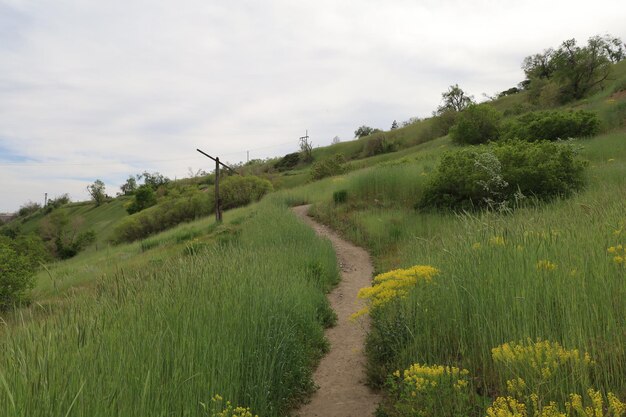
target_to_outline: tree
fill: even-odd
[[[611,64],[623,60],[626,56],[625,44],[620,39],[607,35],[603,37],[597,36],[589,38],[586,46],[579,46],[574,38],[563,42],[558,49],[547,49],[542,53],[529,56],[525,58],[522,64],[527,80],[522,83],[523,87],[530,90],[531,96],[537,99],[541,97],[543,88],[551,89],[550,92],[543,93],[544,97],[556,94],[558,101],[562,103],[583,98],[589,94],[599,86],[610,76]]]
[[[71,258],[84,248],[95,241],[96,235],[92,230],[80,232],[81,227],[84,222],[83,218],[79,216],[74,216],[71,220],[67,212],[63,210],[56,210],[43,219],[40,226],[40,233],[43,240],[47,243],[50,253],[54,256],[61,259]]]
[[[136,178],[134,176],[130,176],[126,181],[126,183],[121,186],[120,189],[123,195],[132,195],[136,191],[138,186]]]
[[[437,114],[441,114],[447,111],[452,111],[459,112],[467,108],[470,104],[474,103],[473,97],[468,95],[456,84],[450,86],[446,92],[442,93],[442,98],[443,104],[437,108]]]
[[[104,182],[98,179],[92,184],[87,187],[87,190],[91,196],[92,200],[96,203],[96,206],[100,206],[106,200],[105,187]]]
[[[155,192],[160,186],[168,184],[171,180],[158,172],[150,173],[146,171],[136,177],[139,180],[143,178],[144,182],[144,185],[150,186]]]
[[[377,129],[375,129],[365,125],[360,126],[356,131],[355,129],[355,138],[359,138],[371,135],[373,132],[374,134]]]
[[[331,144],[334,145],[335,145],[341,142],[340,138],[337,136],[335,136],[332,140]]]
[[[395,120],[394,119],[391,126],[391,130],[394,130],[398,128],[399,126],[398,127],[398,122]]]

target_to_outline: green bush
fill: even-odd
[[[494,141],[499,138],[499,129],[502,116],[497,110],[490,105],[486,104],[477,105],[473,103],[460,113],[455,124],[450,130],[451,137],[456,143],[465,144],[479,144]]]
[[[154,190],[151,186],[147,185],[141,185],[134,193],[134,197],[132,201],[125,208],[129,214],[133,214],[143,210],[156,204],[157,202],[156,195]]]
[[[224,179],[220,184],[220,196],[222,204],[222,209],[227,209],[244,206],[253,202],[258,201],[266,194],[273,190],[273,186],[268,180],[253,176],[231,176]]]
[[[132,215],[122,220],[116,227],[113,233],[112,241],[116,243],[128,242],[147,237],[152,234],[162,231],[183,222],[190,221],[209,214],[214,211],[214,202],[212,193],[204,193],[200,191],[194,191],[174,199],[167,199],[154,206]]]
[[[327,177],[341,174],[345,172],[345,166],[344,168],[345,160],[343,154],[339,153],[331,157],[314,163],[311,168],[311,178],[314,180],[318,180]]]
[[[274,165],[274,168],[281,172],[289,170],[294,168],[300,161],[300,152],[295,152],[286,155],[278,160]]]
[[[586,163],[578,159],[576,150],[572,145],[545,141],[538,142],[506,141],[505,142],[468,148],[444,154],[430,181],[427,185],[420,201],[417,206],[423,208],[473,209],[485,207],[492,208],[505,208],[525,197],[533,197],[539,200],[547,200],[559,196],[567,196],[582,187],[584,183],[583,173]]]
[[[600,125],[599,119],[595,113],[580,110],[575,112],[553,111],[531,112],[518,117],[505,124],[502,128],[502,137],[505,139],[520,139],[528,141],[565,139],[571,138],[592,136],[598,133]]]
[[[128,242],[144,238],[152,234],[165,230],[181,223],[190,221],[213,213],[215,209],[213,192],[204,192],[197,190],[186,190],[181,193],[171,193],[172,197],[165,198],[156,205],[134,214],[122,220],[114,230],[112,239],[114,243]],[[272,189],[271,182],[260,178],[251,176],[244,177],[238,176],[230,176],[220,182],[220,195],[223,210],[245,205],[258,200]]]
[[[344,189],[345,190],[339,190],[334,192],[333,195],[333,200],[335,204],[339,204],[344,203],[347,201],[348,192]]]
[[[34,285],[34,277],[35,268],[33,260],[23,253],[17,250],[13,241],[7,237],[3,236],[0,239],[0,311],[6,310],[16,305],[22,304],[28,301],[28,292]]]
[[[366,157],[374,156],[377,155],[396,151],[397,147],[394,143],[390,142],[383,133],[379,133],[367,140],[364,146],[364,150],[363,152]]]

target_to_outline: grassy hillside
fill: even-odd
[[[84,416],[138,415],[211,415],[222,410],[227,399],[265,416],[283,415],[295,401],[312,389],[311,366],[325,347],[321,326],[331,324],[333,319],[324,294],[338,278],[337,264],[330,244],[319,240],[311,230],[297,221],[280,200],[272,199],[252,209],[228,215],[224,226],[212,227],[202,220],[140,244],[123,245],[108,253],[98,252],[89,257],[69,261],[76,269],[89,268],[92,279],[91,285],[53,304],[37,305],[18,314],[22,325],[5,328],[0,339],[0,381],[0,409],[2,415],[39,416],[61,415]],[[224,403],[210,401],[216,393],[223,397]],[[48,309],[45,320],[38,319]]]

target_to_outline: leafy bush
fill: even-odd
[[[34,213],[41,209],[41,205],[40,204],[35,202],[29,201],[30,202],[26,203],[19,208],[18,215],[20,217],[25,217]]]
[[[59,208],[71,202],[69,195],[67,193],[50,200],[49,199],[44,209],[44,214],[48,214],[54,210]]]
[[[311,168],[311,178],[314,180],[318,180],[330,176],[337,175],[341,174],[345,172],[345,166],[344,168],[345,160],[343,154],[339,153],[331,157],[314,163]]]
[[[42,238],[47,244],[50,254],[55,257],[61,259],[67,259],[72,257],[95,241],[96,236],[94,232],[90,230],[79,232],[84,221],[83,217],[77,216],[70,218],[66,211],[59,210],[53,212],[41,221],[40,228],[40,234]]]
[[[339,204],[343,203],[347,201],[348,192],[344,189],[345,190],[339,190],[334,192],[333,195],[333,200],[335,204]]]
[[[598,133],[600,125],[599,119],[595,113],[580,110],[575,112],[553,111],[533,112],[522,115],[505,124],[502,129],[502,137],[506,139],[521,139],[529,141],[566,139],[568,138],[592,136]]]
[[[23,253],[16,247],[15,242],[7,237],[3,236],[0,239],[0,311],[10,308],[28,301],[28,292],[34,285],[33,275],[36,268],[34,264],[33,259],[29,258],[27,253]]]
[[[300,152],[295,152],[286,155],[279,160],[274,164],[274,168],[281,172],[289,170],[294,168],[300,161]]]
[[[222,209],[228,209],[243,206],[259,200],[266,194],[273,190],[273,186],[268,180],[253,176],[231,176],[226,178],[220,184],[220,196],[222,204]]]
[[[194,191],[178,198],[165,200],[154,206],[132,215],[122,220],[115,228],[112,239],[114,243],[128,242],[143,238],[155,233],[165,230],[180,223],[193,220],[200,217],[208,215],[214,211],[214,202],[212,193],[204,193],[200,191]]]
[[[150,235],[167,229],[181,223],[191,221],[214,212],[215,208],[214,196],[213,192],[204,192],[196,190],[186,190],[183,194],[173,193],[171,198],[167,198],[156,205],[134,214],[122,220],[114,230],[112,239],[114,243],[128,242],[144,238]],[[260,178],[251,176],[244,177],[232,176],[224,179],[220,184],[220,196],[222,200],[222,208],[227,209],[242,206],[258,200],[272,189],[271,182]]]
[[[586,163],[578,159],[576,150],[572,145],[545,141],[537,142],[507,141],[447,153],[443,156],[431,180],[426,186],[418,207],[461,209],[468,209],[484,207],[503,208],[526,196],[532,196],[540,200],[548,200],[557,196],[567,196],[582,187],[584,183],[583,174]]]
[[[453,141],[462,144],[478,144],[493,141],[499,139],[499,128],[502,115],[494,108],[487,104],[476,105],[472,104],[465,109],[459,116],[455,124],[450,130],[450,134]]]
[[[365,143],[364,148],[364,154],[368,157],[386,153],[393,152],[397,149],[397,146],[393,143],[387,140],[386,136],[382,132],[371,138]]]
[[[126,206],[126,209],[129,214],[133,214],[143,210],[156,204],[157,202],[156,195],[154,190],[151,186],[145,185],[141,185],[138,189],[134,191],[134,198],[132,202]]]

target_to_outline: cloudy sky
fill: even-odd
[[[45,191],[52,197],[68,192],[74,200],[87,199],[86,186],[101,178],[112,196],[128,176],[145,170],[158,171],[172,178],[188,176],[189,169],[210,168],[209,161],[196,153],[196,147],[233,162],[244,160],[249,149],[251,159],[280,155],[296,150],[298,139],[307,128],[314,145],[328,145],[334,136],[350,141],[357,126],[364,124],[388,130],[392,121],[427,115],[439,104],[441,92],[455,82],[476,98],[512,87],[524,78],[519,66],[523,58],[572,37],[584,42],[591,35],[609,33],[626,39],[626,4],[623,0],[565,1],[342,0],[297,1],[293,0],[240,1],[194,0],[0,0],[0,212],[13,211],[28,200],[42,202]]]

